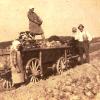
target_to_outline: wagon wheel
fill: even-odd
[[[65,59],[66,58],[62,57],[58,59],[60,60],[57,61],[56,69],[58,74],[61,74],[66,67],[66,63],[67,64]]]
[[[30,81],[33,82],[34,80],[34,82],[38,81],[38,77],[40,76],[40,63],[39,59],[35,58],[33,58],[29,60],[26,66],[26,70],[29,71],[30,71],[31,75],[31,77]]]

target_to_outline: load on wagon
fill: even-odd
[[[76,53],[75,52],[75,47],[73,45],[73,38],[71,37],[67,37],[65,40],[63,37],[53,36],[47,39],[45,39],[45,43],[42,39],[40,40],[36,40],[28,39],[31,37],[27,37],[30,35],[26,35],[26,31],[24,35],[24,32],[23,35],[21,34],[22,37],[19,37],[19,40],[21,44],[21,50],[22,62],[24,76],[23,77],[19,70],[15,68],[15,71],[16,69],[18,73],[14,72],[13,69],[12,67],[11,69],[11,57],[10,59],[11,49],[12,41],[8,42],[1,43],[3,46],[5,43],[5,47],[1,48],[0,51],[0,58],[2,59],[1,63],[4,62],[2,71],[0,68],[0,78],[3,78],[5,80],[3,84],[3,85],[5,88],[9,88],[12,87],[13,83],[16,82],[16,83],[19,82],[23,81],[23,82],[28,80],[33,81],[38,81],[38,79],[45,77],[48,73],[48,69],[51,68],[55,73],[60,74],[65,70],[66,70],[71,67],[72,67],[73,64],[71,63],[75,63],[78,59],[79,55]],[[25,35],[27,36],[24,36]],[[7,67],[4,67],[5,66]],[[23,78],[24,77],[24,80]]]

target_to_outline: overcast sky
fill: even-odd
[[[43,23],[42,27],[44,31],[45,36],[47,37],[53,35],[64,35],[62,36],[70,35],[72,27],[75,26],[77,27],[80,23],[84,24],[86,29],[87,30],[94,36],[100,36],[100,0],[0,0],[0,41],[10,40],[15,39],[19,32],[28,30],[28,25],[27,12],[30,6],[33,6],[35,9],[36,13],[38,13],[43,21]]]

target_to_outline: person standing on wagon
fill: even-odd
[[[29,20],[29,30],[31,34],[33,37],[34,40],[35,36],[36,35],[41,35],[43,40],[45,40],[45,37],[43,31],[41,27],[43,21],[42,21],[38,15],[34,12],[34,8],[33,8],[29,9],[29,10],[27,14],[27,16]]]
[[[84,53],[85,55],[86,60],[85,58],[87,64],[88,62],[89,64],[90,59],[89,54],[89,46],[90,42],[92,39],[92,37],[89,32],[84,30],[84,27],[81,23],[78,27],[79,31],[77,35],[78,36],[79,46],[79,52],[81,60],[81,64],[82,63],[84,62],[83,55]]]

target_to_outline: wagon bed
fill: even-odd
[[[44,77],[46,75],[47,71],[48,68],[52,68],[55,69],[58,74],[61,74],[62,71],[68,67],[69,67],[70,60],[74,58],[76,58],[79,56],[77,55],[73,55],[73,47],[69,45],[60,45],[62,46],[52,47],[25,47],[24,49],[24,46],[21,52],[22,54],[23,65],[25,69],[25,71],[28,70],[28,75],[31,76],[31,80],[32,80],[34,76],[36,79],[39,75],[39,77],[43,76]],[[1,62],[4,62],[9,68],[10,66],[10,47],[9,49],[10,45],[9,47],[2,49],[0,49],[0,56]]]

